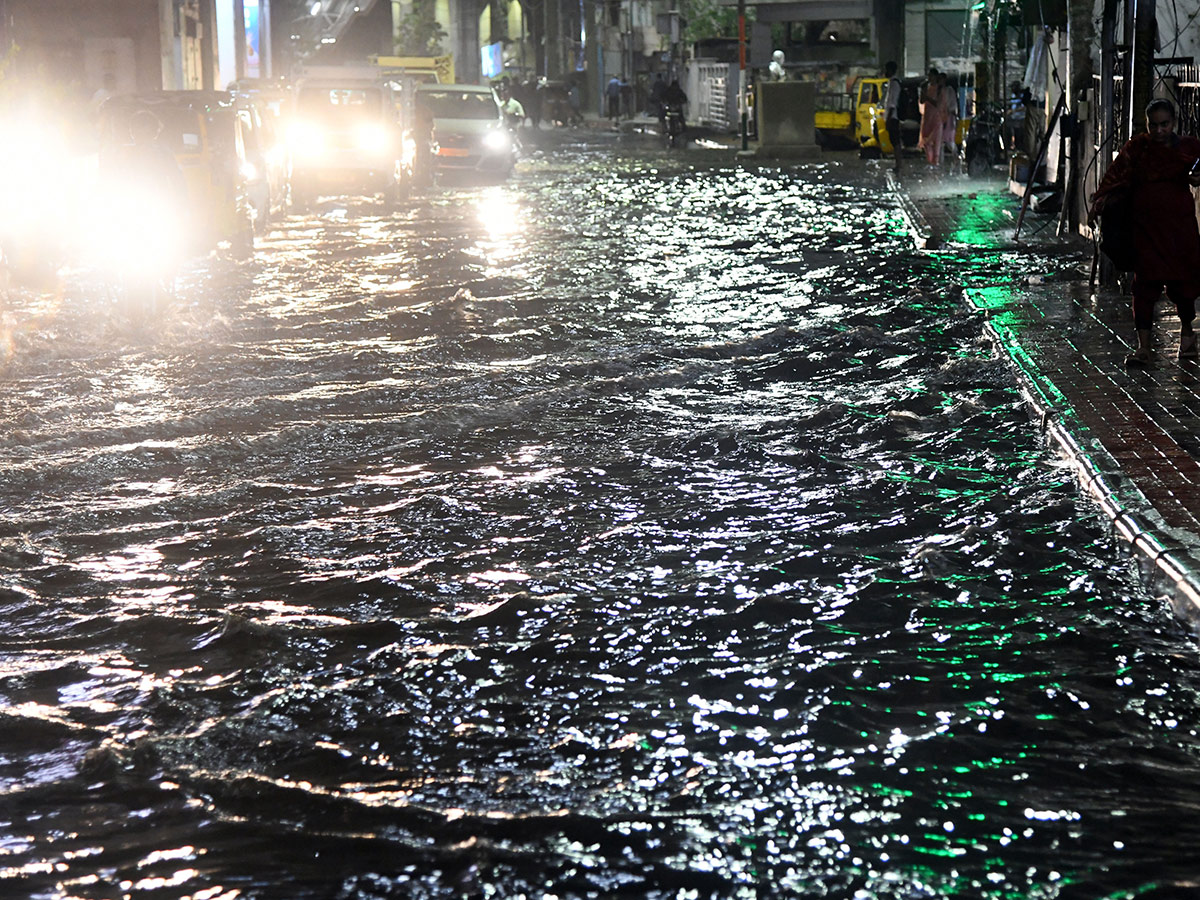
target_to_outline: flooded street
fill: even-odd
[[[1134,566],[1031,423],[1013,378],[955,292],[957,284],[1019,282],[1063,263],[984,247],[918,254],[879,164],[849,159],[779,168],[737,164],[729,152],[674,152],[612,138],[554,146],[523,161],[507,184],[438,186],[391,215],[364,201],[333,201],[279,222],[247,263],[213,259],[181,277],[177,302],[150,331],[132,326],[87,271],[71,271],[57,295],[13,291],[3,309],[0,362],[0,896],[18,898],[714,898],[1012,898],[1182,896],[1199,875],[1191,855],[1200,836],[1197,642],[1139,582]]]

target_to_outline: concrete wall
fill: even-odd
[[[160,51],[159,0],[115,0],[111,3],[82,5],[75,0],[7,0],[0,7],[5,14],[3,44],[15,43],[19,48],[14,59],[16,74],[42,78],[71,90],[86,98],[102,86],[104,73],[112,73],[118,90],[154,90],[163,87]]]
[[[1195,26],[1200,17],[1200,0],[1158,0],[1156,7],[1159,47],[1155,56],[1165,58],[1192,57],[1200,64],[1200,29]]]
[[[758,84],[756,109],[760,155],[786,157],[820,155],[815,135],[816,86],[810,82],[785,81],[781,82],[762,82]]]

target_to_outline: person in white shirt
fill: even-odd
[[[885,96],[885,113],[886,129],[894,154],[894,171],[898,173],[901,168],[902,144],[902,134],[899,116],[899,108],[900,94],[902,89],[900,81],[896,76],[897,66],[894,61],[889,61],[885,67],[885,75],[888,79]]]
[[[772,60],[768,67],[769,75],[770,79],[774,81],[781,81],[786,80],[787,76],[786,71],[784,67],[785,55],[782,50],[774,50]]]

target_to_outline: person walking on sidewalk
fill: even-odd
[[[903,144],[901,125],[899,118],[899,106],[902,87],[900,81],[896,76],[897,64],[893,61],[888,61],[885,66],[885,75],[888,79],[885,95],[885,128],[895,156],[894,172],[900,173]]]
[[[943,101],[941,76],[936,68],[930,68],[926,82],[922,87],[919,105],[921,114],[919,147],[924,150],[928,163],[932,166],[939,165],[941,160],[943,125]]]
[[[941,151],[943,158],[953,161],[957,156],[958,151],[957,140],[957,130],[959,103],[957,90],[950,82],[949,77],[945,72],[940,75],[941,87],[942,113],[943,120],[942,133],[943,146]]]
[[[1200,139],[1176,134],[1176,110],[1170,100],[1156,99],[1146,107],[1146,133],[1137,135],[1127,142],[1105,174],[1092,199],[1088,222],[1095,223],[1105,206],[1127,192],[1130,199],[1134,256],[1132,310],[1138,346],[1126,359],[1127,365],[1146,365],[1151,357],[1151,335],[1154,305],[1164,291],[1175,306],[1180,319],[1179,359],[1197,359],[1197,340],[1192,325],[1196,310],[1196,299],[1200,292],[1200,235],[1190,186],[1200,186]]]
[[[621,80],[615,73],[610,79],[606,86],[605,93],[607,104],[607,115],[615,126],[620,114],[621,90],[622,85]]]

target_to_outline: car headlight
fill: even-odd
[[[382,152],[388,148],[390,142],[388,131],[384,126],[372,123],[360,125],[356,132],[356,139],[358,147],[362,150],[369,152]]]
[[[483,137],[483,143],[486,148],[493,151],[506,151],[511,145],[511,139],[506,133],[499,131],[490,131]]]
[[[312,122],[294,122],[290,127],[288,133],[288,144],[294,155],[310,157],[321,155],[325,149],[325,136],[322,130]]]
[[[85,252],[93,255],[96,263],[116,272],[136,276],[160,275],[168,271],[183,256],[188,237],[185,226],[188,221],[187,209],[181,198],[171,196],[162,189],[123,179],[103,185],[95,204],[98,219],[89,231],[91,238],[90,245]]]

